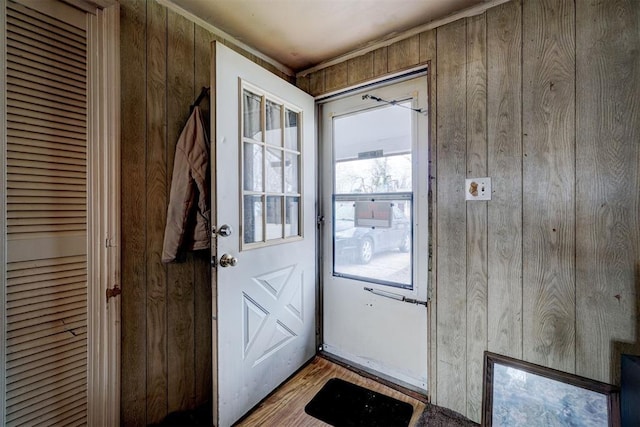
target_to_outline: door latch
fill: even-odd
[[[106,291],[106,299],[108,303],[109,299],[117,296],[121,295],[122,291],[120,287],[116,284],[113,288],[107,288]]]
[[[218,266],[223,267],[232,267],[236,266],[238,261],[237,258],[228,254],[223,254],[220,259],[218,261],[215,255],[211,256],[211,267],[213,268],[217,268]]]
[[[222,237],[227,237],[231,235],[232,235],[233,231],[232,227],[226,224],[223,225],[217,228],[215,227],[217,226],[212,226],[211,232],[212,238],[214,238],[218,235]]]

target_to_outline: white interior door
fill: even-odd
[[[418,77],[403,82],[375,88],[325,103],[322,107],[322,172],[323,214],[326,219],[323,231],[323,350],[395,382],[425,393],[427,389],[428,344],[427,299],[428,231],[428,198],[427,77]]]
[[[214,42],[214,106],[212,112],[215,152],[214,191],[215,223],[217,227],[217,292],[214,304],[214,332],[217,336],[217,360],[215,364],[217,394],[214,398],[214,415],[222,427],[231,425],[315,355],[316,340],[315,203],[315,158],[314,99],[308,95],[224,46]]]

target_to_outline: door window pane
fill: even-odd
[[[412,174],[412,155],[408,153],[385,157],[366,159],[345,160],[335,164],[335,190],[337,194],[360,193],[375,193],[404,192],[411,191],[412,184],[411,180]]]
[[[374,283],[412,289],[413,212],[412,203],[412,149],[413,143],[412,110],[395,105],[364,110],[351,114],[335,117],[333,121],[334,163],[334,223],[333,238],[334,260],[333,275]],[[406,107],[411,107],[411,101],[397,103]]]
[[[281,238],[283,237],[282,206],[282,201],[283,197],[279,196],[267,196],[266,231],[266,239],[271,240]]]
[[[340,198],[334,201],[334,275],[370,282],[405,288],[412,288],[412,223],[411,216],[412,206],[410,195],[400,199],[388,199],[386,195],[379,198],[353,199]]]
[[[288,193],[297,193],[299,190],[299,163],[300,155],[293,153],[286,153],[285,170],[285,191]]]
[[[266,143],[274,145],[282,146],[281,114],[281,106],[271,101],[267,101],[266,106]]]
[[[261,145],[244,142],[244,155],[243,164],[244,162],[243,179],[244,183],[243,188],[248,191],[262,191],[262,179],[263,157],[262,153],[263,149]]]
[[[299,235],[300,209],[300,197],[286,197],[285,222],[285,237],[295,236]]]
[[[334,186],[336,194],[361,193],[406,192],[412,190],[412,143],[411,110],[394,106],[366,110],[355,114],[334,118],[334,172]],[[411,107],[410,101],[398,105]]]
[[[246,90],[245,89],[243,97],[243,136],[246,138],[250,138],[254,140],[260,141],[262,140],[261,123],[261,109],[262,97]]]
[[[245,195],[244,198],[244,219],[243,217],[244,242],[249,243],[260,242],[264,240],[263,232],[262,211],[263,213],[262,200],[262,196],[249,196]]]
[[[274,193],[283,193],[282,186],[283,175],[282,160],[283,152],[279,149],[267,148],[266,177],[267,191]]]
[[[298,127],[299,113],[286,109],[285,112],[285,148],[292,150],[299,151],[299,138]]]

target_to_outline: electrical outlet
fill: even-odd
[[[491,200],[491,178],[487,177],[482,178],[469,178],[465,180],[465,189],[464,189],[467,201],[474,200]]]

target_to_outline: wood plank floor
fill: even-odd
[[[268,397],[244,419],[236,425],[241,427],[260,426],[302,426],[306,427],[327,426],[327,424],[304,413],[304,407],[329,379],[336,377],[368,388],[405,402],[411,404],[414,410],[410,426],[414,426],[425,407],[424,403],[400,392],[375,381],[321,357],[317,357],[305,367]]]

